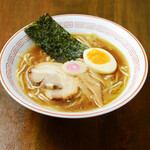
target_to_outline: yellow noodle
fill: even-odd
[[[30,55],[29,53],[28,53],[24,55],[23,59],[28,65],[28,62]]]
[[[37,97],[33,94],[32,93],[28,93],[28,96],[32,98],[37,99]]]
[[[90,47],[91,47],[90,43],[83,38],[78,36],[77,39],[77,40],[86,45]]]
[[[25,63],[24,65],[19,71],[18,69],[17,76],[18,78],[20,74],[24,71],[27,66]]]
[[[122,67],[119,68],[119,69],[121,73],[125,75],[125,76],[129,76],[125,69]]]
[[[45,101],[49,101],[49,100],[44,94],[40,93],[39,95],[38,93],[38,97],[42,100]]]
[[[23,75],[20,75],[19,77],[19,81],[22,88],[23,90],[25,88],[23,80]]]
[[[122,84],[124,83],[121,81],[118,82],[111,87],[110,88],[108,92],[110,94],[111,94],[113,90],[117,87],[118,87]]]

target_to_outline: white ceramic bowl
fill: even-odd
[[[23,28],[14,34],[8,41],[3,48],[1,52],[0,61],[0,72],[1,82],[5,89],[12,98],[22,105],[36,112],[47,115],[52,116],[64,118],[83,118],[101,115],[110,112],[119,108],[124,105],[132,99],[139,92],[143,85],[147,75],[148,69],[148,63],[146,55],[144,49],[140,43],[129,31],[117,24],[111,21],[101,18],[93,16],[86,15],[72,14],[65,15],[61,15],[55,16],[53,18],[71,33],[94,33],[112,43],[118,47],[126,57],[129,63],[130,69],[130,78],[127,86],[120,96],[110,103],[101,108],[96,109],[91,111],[71,113],[65,112],[60,112],[41,106],[30,99],[30,98],[23,94],[16,81],[15,70],[16,72],[16,65],[19,60],[21,53],[25,52],[28,47],[32,44],[32,42],[25,33]]]

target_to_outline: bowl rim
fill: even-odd
[[[143,86],[147,76],[148,72],[148,61],[146,53],[143,47],[136,37],[129,31],[122,26],[112,21],[101,17],[89,15],[81,14],[59,14],[61,15],[56,15],[51,17],[58,17],[75,16],[84,17],[95,18],[101,20],[103,20],[107,22],[111,23],[120,28],[121,28],[129,34],[137,43],[141,49],[142,52],[144,57],[145,64],[144,73],[140,83],[139,83],[138,87],[134,90],[132,94],[125,99],[120,103],[114,106],[113,107],[103,111],[91,112],[89,111],[84,114],[75,114],[77,113],[71,114],[63,114],[63,112],[50,112],[45,110],[41,110],[36,107],[31,106],[28,102],[25,102],[17,98],[11,91],[7,85],[5,81],[2,76],[2,72],[1,65],[0,66],[0,79],[2,84],[4,88],[13,99],[25,107],[33,111],[49,116],[57,117],[62,118],[71,118],[69,119],[78,118],[84,118],[95,117],[101,115],[106,114],[120,108],[121,107],[127,103],[134,98],[141,89]],[[23,31],[26,26],[16,32],[6,43],[3,47],[0,53],[0,65],[1,63],[2,65],[1,60],[3,56],[3,52],[4,54],[5,49],[10,42],[14,39],[17,34]]]

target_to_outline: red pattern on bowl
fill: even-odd
[[[138,92],[141,88],[146,78],[148,69],[148,64],[146,55],[144,50],[142,46],[136,38],[128,31],[119,25],[113,22],[98,17],[83,15],[60,15],[55,17],[56,19],[58,18],[70,16],[83,17],[90,19],[94,18],[98,20],[101,20],[105,22],[108,22],[125,31],[129,34],[130,38],[132,37],[136,42],[140,48],[143,56],[141,57],[144,57],[144,66],[141,65],[141,61],[139,57],[135,51],[135,48],[127,42],[127,40],[122,37],[121,34],[119,34],[113,30],[110,30],[107,26],[93,22],[88,22],[80,21],[80,19],[76,21],[75,22],[72,18],[72,21],[59,21],[60,24],[67,29],[76,28],[92,30],[106,34],[111,36],[123,45],[123,46],[128,52],[128,53],[132,59],[134,67],[135,68],[132,76],[135,78],[131,78],[130,83],[132,83],[125,92],[122,93],[119,99],[120,102],[106,110],[99,109],[94,111],[95,112],[89,111],[82,113],[67,113],[55,111],[53,111],[40,107],[42,106],[36,106],[39,104],[30,104],[30,102],[26,101],[26,97],[18,90],[17,85],[14,81],[13,77],[13,73],[14,71],[12,65],[13,65],[19,51],[24,45],[24,44],[30,40],[27,35],[23,34],[25,35],[19,39],[14,46],[12,46],[8,57],[7,58],[7,63],[5,64],[2,62],[2,58],[4,58],[4,54],[7,47],[16,37],[19,33],[23,32],[24,28],[20,30],[15,34],[12,37],[6,44],[3,48],[1,53],[0,60],[0,71],[1,81],[4,87],[9,94],[17,101],[26,107],[40,113],[52,116],[68,118],[82,118],[100,115],[114,110],[122,106],[132,99]],[[133,86],[131,85],[135,85],[138,79],[138,74],[141,67],[144,67],[144,69],[141,80],[136,86],[135,90],[131,93]],[[7,65],[6,66],[6,75],[8,80],[6,83],[6,78],[5,80],[3,74],[4,70],[2,65]],[[8,85],[8,81],[12,87],[11,89]],[[16,94],[17,93],[21,95],[21,98]],[[14,90],[16,93],[12,91]],[[129,95],[127,94],[130,93]],[[128,95],[127,97],[125,96]]]

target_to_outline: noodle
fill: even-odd
[[[83,94],[79,100],[77,102],[75,98],[74,102],[70,103],[67,107],[68,108],[74,107],[80,105],[85,99],[86,98],[88,97],[85,97]]]
[[[38,87],[35,93],[35,95],[37,95],[41,92],[40,91]]]
[[[22,68],[19,70],[18,69],[17,76],[18,78],[20,74],[24,71],[27,66],[25,63]]]
[[[23,61],[25,60],[21,61],[19,66],[20,66],[21,69],[24,64],[25,62]]]
[[[32,63],[32,60],[35,58],[33,56],[29,58],[29,62]]]
[[[110,79],[114,77],[114,75],[110,74],[112,75],[106,75],[104,78],[104,80],[106,80]]]
[[[84,37],[78,36],[77,37],[78,41],[79,41],[84,44],[88,46],[89,47],[91,47],[90,43],[83,38]]]
[[[38,98],[39,98],[43,101],[49,101],[49,100],[44,94],[40,93],[39,95],[38,93]]]
[[[120,81],[118,82],[111,87],[110,88],[108,92],[110,95],[114,89],[115,91],[119,86],[123,84],[123,83],[124,82]]]
[[[125,76],[129,76],[127,72],[126,74],[126,68],[125,70],[124,66],[121,66],[119,69],[121,73],[125,75]]]
[[[29,89],[35,89],[41,87],[39,86],[34,86],[30,80],[29,77],[29,70],[34,66],[30,66],[26,71],[25,74],[25,78],[28,84],[27,85]]]
[[[30,55],[29,53],[28,53],[24,55],[23,59],[28,65],[29,60],[28,62]]]
[[[23,75],[20,75],[19,80],[20,83],[23,89],[25,88],[23,80]]]
[[[36,95],[35,97],[34,94],[30,93],[29,93],[28,92],[28,96],[32,98],[37,99]]]
[[[128,80],[128,76],[125,76],[123,80],[124,86],[126,84]]]
[[[36,64],[43,62],[48,62],[52,63],[56,61],[49,56],[40,48],[34,45],[23,55],[18,66],[18,69],[16,73],[17,78],[20,86],[23,90],[26,95],[27,95],[36,102],[42,105],[47,106],[55,107],[57,109],[65,111],[83,111],[96,108],[97,107],[101,107],[105,104],[109,103],[121,93],[122,89],[126,87],[129,77],[129,68],[127,62],[122,55],[118,49],[109,43],[98,38],[94,35],[86,35],[78,34],[74,36],[81,42],[89,46],[90,47],[94,46],[99,47],[103,47],[111,53],[116,58],[118,65],[118,69],[114,73],[110,74],[100,74],[90,69],[85,73],[81,74],[75,78],[79,81],[78,86],[79,90],[75,95],[63,101],[60,98],[58,101],[52,100],[46,96],[44,92],[51,89],[51,86],[50,83],[46,83],[46,87],[42,82],[37,85],[31,81],[30,76],[30,71],[34,66]],[[76,59],[84,63],[83,58]],[[56,89],[54,88],[52,90]]]
[[[82,94],[80,90],[78,93],[74,98],[76,99],[82,96],[80,95]]]

